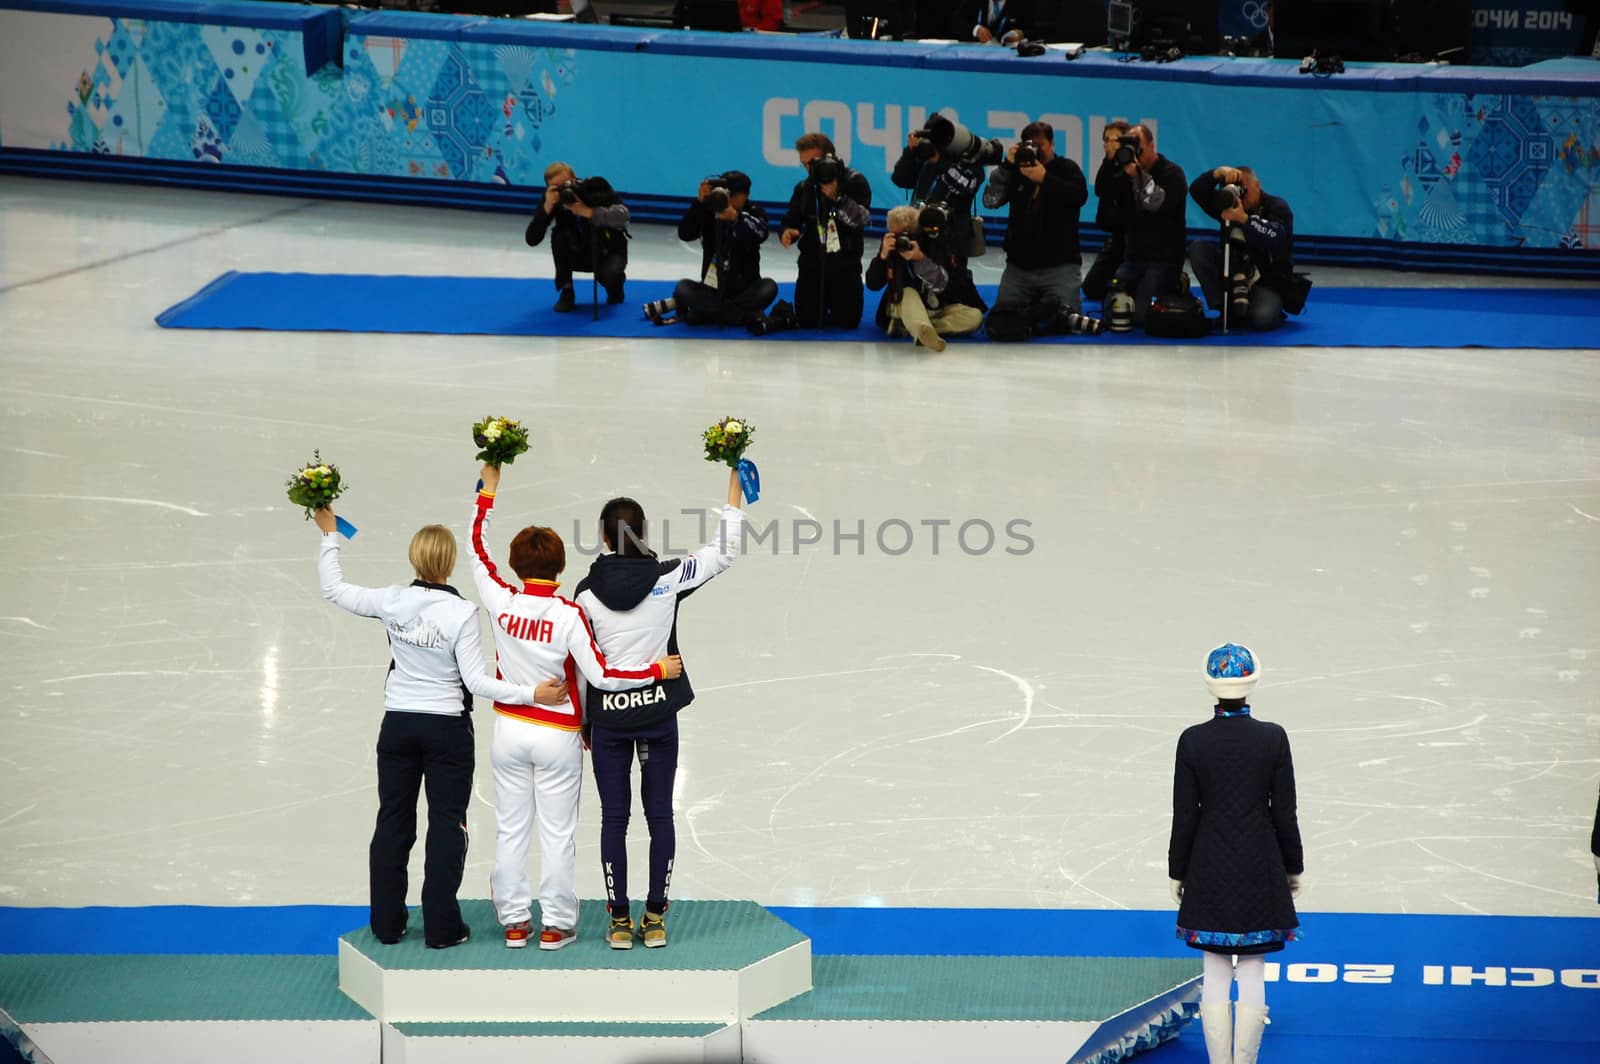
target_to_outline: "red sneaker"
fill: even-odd
[[[506,947],[514,949],[524,948],[527,944],[531,931],[531,921],[523,921],[506,925],[504,934]]]
[[[546,926],[541,931],[539,946],[541,950],[553,951],[561,949],[576,940],[576,929],[563,929]]]

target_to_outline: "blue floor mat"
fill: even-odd
[[[599,321],[593,320],[587,283],[578,285],[580,304],[572,313],[553,312],[554,291],[549,280],[429,276],[229,272],[155,319],[164,328],[601,337],[750,339],[743,328],[654,326],[641,317],[642,302],[670,296],[674,281],[628,281],[626,303],[599,307]],[[1050,343],[1149,342],[1236,346],[1571,348],[1595,347],[1600,333],[1600,292],[1575,289],[1316,288],[1303,315],[1291,318],[1281,329],[1265,334],[1237,333],[1194,341],[1149,341],[1141,332],[1125,336],[1047,338]],[[794,331],[767,337],[779,341],[879,342],[886,339],[869,319],[878,296],[868,292],[868,320],[856,330]],[[783,285],[779,298],[792,299],[792,285]],[[986,342],[978,336],[955,342]]]

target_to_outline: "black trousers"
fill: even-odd
[[[1102,302],[1112,279],[1123,261],[1124,237],[1118,233],[1108,234],[1104,244],[1084,278],[1080,289],[1089,300]]]
[[[471,793],[475,757],[474,732],[470,715],[446,715],[390,711],[384,715],[377,746],[379,812],[369,850],[370,926],[375,936],[386,943],[396,941],[407,927],[407,866],[417,827],[417,804],[420,788],[426,787],[428,822],[422,904],[425,941],[430,947],[454,944],[461,936],[463,923],[457,898],[468,848],[466,815]]]
[[[573,273],[578,272],[593,272],[598,282],[609,293],[621,294],[625,280],[627,260],[626,254],[615,252],[601,256],[597,264],[587,255],[577,255],[552,244],[552,252],[555,268],[555,286],[559,291],[573,286]]]
[[[864,284],[859,257],[853,260],[835,254],[833,260],[824,264],[815,257],[802,257],[799,262],[794,299],[797,323],[803,328],[818,328],[825,324],[844,329],[855,329],[859,324],[864,310]]]
[[[710,324],[738,325],[759,314],[777,297],[777,283],[763,276],[731,296],[722,293],[717,289],[700,282],[688,279],[679,280],[673,295],[680,318],[691,324]]]

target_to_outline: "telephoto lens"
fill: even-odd
[[[1069,312],[1062,316],[1066,332],[1085,335],[1097,335],[1103,330],[1103,322],[1099,319],[1085,314]]]

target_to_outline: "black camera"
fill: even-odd
[[[919,232],[929,241],[940,240],[949,224],[948,210],[941,204],[936,202],[920,206],[917,225]]]
[[[894,243],[894,247],[897,252],[902,254],[911,251],[916,245],[912,237],[908,234],[903,232],[895,235]]]
[[[969,129],[935,112],[927,121],[923,129],[917,132],[919,140],[915,150],[917,158],[928,161],[937,151],[943,158],[966,165],[995,165],[1004,159],[1004,148],[998,139],[984,140],[976,137]]]
[[[839,159],[830,155],[822,155],[810,161],[809,172],[811,179],[819,185],[833,183],[839,179],[843,166]]]
[[[1219,215],[1225,211],[1238,207],[1242,205],[1243,191],[1238,185],[1228,184],[1218,188],[1215,194],[1213,202],[1213,209]]]
[[[708,177],[704,180],[710,187],[703,202],[707,208],[714,214],[718,214],[730,207],[731,201],[729,190],[725,187],[726,179],[725,174],[716,174]]]
[[[1036,145],[1030,141],[1023,141],[1017,146],[1014,157],[1014,165],[1019,168],[1037,165],[1040,161],[1039,155]]]
[[[559,203],[564,206],[571,206],[582,201],[579,183],[575,181],[568,181],[557,187],[557,191]]]
[[[1117,137],[1119,146],[1113,156],[1113,163],[1119,167],[1124,167],[1137,161],[1141,146],[1141,142],[1139,136],[1135,134],[1122,134]]]

